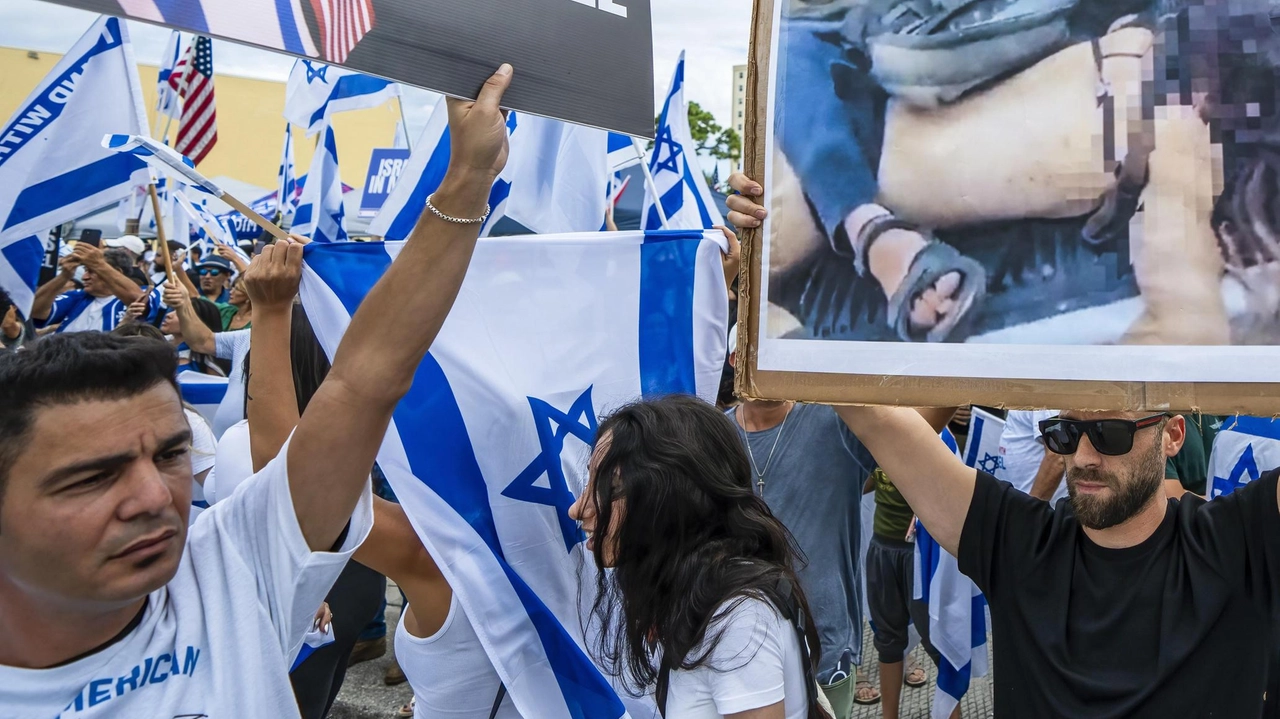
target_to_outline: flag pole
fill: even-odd
[[[162,254],[167,281],[173,284],[174,278],[174,273],[171,256],[168,250],[157,191],[154,182],[148,184],[149,195],[156,220],[157,252]]]
[[[661,202],[661,198],[657,190],[656,184],[644,156],[644,152],[637,139],[633,137],[632,142],[633,147],[636,151],[645,180],[647,188],[654,198],[654,206],[659,216],[662,229],[669,229],[669,221]],[[643,227],[644,218],[641,218],[642,226]]]
[[[289,234],[277,225],[271,222],[234,196],[225,192],[219,198],[251,220],[260,227],[279,240],[289,240]]]
[[[403,97],[399,96],[397,99],[397,103],[401,120],[401,126],[403,130],[407,150],[408,148],[412,153],[412,142],[408,133],[407,122],[403,105]]]

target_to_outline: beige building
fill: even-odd
[[[214,63],[218,129],[218,142],[197,168],[209,177],[227,176],[263,188],[275,188],[283,139],[285,83],[236,77],[218,73],[216,55]],[[342,178],[345,183],[358,189],[362,188],[372,148],[392,146],[399,114],[396,101],[375,108],[338,114],[333,120]],[[0,47],[0,120],[7,120],[62,56],[57,54]],[[154,131],[157,66],[139,65],[138,70],[150,124]],[[315,138],[306,138],[300,130],[294,129],[295,168],[298,176],[306,173],[313,154]],[[176,136],[177,123],[175,119],[169,137]]]
[[[739,136],[745,140],[745,124],[747,72],[747,65],[735,65],[733,69],[733,84],[731,112],[732,116],[732,127]],[[738,159],[734,164],[733,170],[741,173],[743,166],[742,159]]]

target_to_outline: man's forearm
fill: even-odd
[[[1029,495],[1048,502],[1058,490],[1061,484],[1065,470],[1065,462],[1062,456],[1046,451],[1035,476]]]
[[[48,282],[40,286],[35,292],[31,310],[31,320],[42,321],[47,319],[51,312],[53,303],[57,296],[63,293],[68,283],[72,281],[72,274],[65,272],[61,272]]]
[[[103,263],[98,267],[93,268],[93,272],[99,281],[106,285],[109,291],[125,304],[133,304],[147,293],[121,272],[107,264]]]
[[[908,408],[882,407],[837,407],[836,411],[876,460],[937,541],[952,554],[956,553],[962,528],[972,499],[976,480],[976,472],[965,466],[938,437],[936,432],[918,411]]]
[[[250,335],[254,358],[248,381],[247,417],[249,424],[253,471],[258,472],[277,455],[299,420],[298,404],[293,379],[290,341],[292,305],[281,307],[256,307]]]
[[[462,283],[479,234],[479,226],[449,223],[425,211],[396,260],[366,297],[351,322],[335,354],[332,369],[305,412],[290,445],[288,461],[295,510],[304,535],[314,550],[328,549],[336,539],[358,499],[386,431],[394,407],[409,389],[417,368],[445,320]],[[451,170],[431,200],[442,212],[457,217],[477,217],[483,213],[494,176],[487,174],[455,173]]]

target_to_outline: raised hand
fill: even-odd
[[[176,310],[180,309],[190,304],[190,298],[187,290],[183,284],[179,282],[166,282],[163,287],[162,292],[162,298],[165,305]]]
[[[731,195],[727,198],[726,203],[730,211],[726,219],[730,223],[739,228],[752,228],[759,227],[767,215],[767,210],[756,201],[762,201],[763,189],[760,184],[742,173],[733,173],[729,179],[730,186],[739,194]]]
[[[451,140],[450,172],[481,173],[496,178],[506,164],[509,148],[505,114],[500,108],[501,98],[512,80],[513,68],[505,63],[484,83],[475,102],[448,98],[447,103]]]
[[[264,309],[291,305],[298,292],[302,273],[303,244],[299,243],[278,241],[264,247],[261,253],[255,257],[242,277],[244,288],[255,308],[255,316]]]

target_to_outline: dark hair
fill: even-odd
[[[151,324],[135,321],[127,321],[112,329],[110,334],[122,337],[142,337],[155,340],[159,340],[167,343],[164,333],[158,328]]]
[[[96,332],[78,332],[52,335],[39,340],[17,352],[0,354],[0,498],[9,473],[27,439],[37,408],[86,400],[114,400],[136,395],[165,382],[177,392],[175,353],[167,343],[143,337],[123,337],[115,334]]]
[[[192,307],[196,315],[212,332],[217,333],[222,332],[223,328],[221,314],[217,305],[213,302],[202,297],[194,297],[191,299]]]
[[[807,618],[812,616],[794,571],[801,555],[790,533],[753,491],[749,461],[737,429],[721,411],[695,397],[675,395],[626,405],[601,422],[597,436],[608,441],[593,470],[598,532],[592,553],[599,571],[592,618],[599,623],[598,659],[614,676],[623,676],[629,691],[642,692],[657,682],[659,647],[673,669],[689,670],[706,664],[724,629],[715,626],[744,600],[757,599],[785,608],[789,598],[779,595],[779,581],[788,579]],[[614,537],[604,538],[613,520],[613,500],[624,497],[626,506]],[[816,629],[810,620],[806,628],[815,667],[818,661]],[[606,544],[617,546],[611,572],[604,572]],[[728,601],[726,612],[717,610]]]
[[[303,413],[329,372],[331,365],[313,330],[303,307],[300,303],[295,302],[292,309],[290,345],[291,364],[299,415]],[[245,415],[249,398],[248,387],[251,370],[251,361],[252,349],[245,357],[243,367],[243,379],[245,386]]]
[[[145,275],[137,266],[131,254],[123,248],[111,248],[103,251],[104,261],[110,266],[115,269],[141,287],[149,284],[148,279]]]

